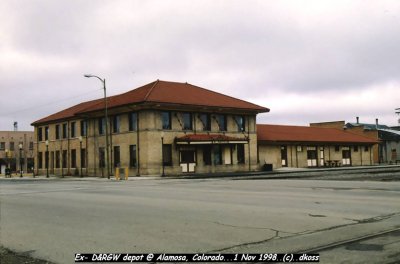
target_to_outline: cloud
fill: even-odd
[[[72,105],[87,99],[99,98],[101,94],[82,95],[100,87],[100,83],[81,77],[86,73],[93,73],[107,79],[108,94],[121,93],[158,79],[187,82],[244,99],[255,101],[271,109],[271,115],[276,112],[282,113],[279,120],[307,122],[318,119],[349,117],[362,110],[368,116],[387,115],[388,111],[393,111],[391,104],[376,104],[377,97],[362,98],[366,105],[380,105],[369,109],[359,103],[350,108],[343,94],[356,98],[372,89],[373,93],[390,85],[400,84],[400,62],[396,55],[400,53],[400,3],[396,1],[367,2],[363,1],[170,1],[163,0],[155,1],[49,1],[35,0],[31,1],[2,1],[0,11],[4,23],[0,24],[0,91],[7,91],[6,96],[0,97],[1,128],[6,129],[10,125],[3,125],[4,113],[12,112],[16,119],[32,121],[68,106],[63,99],[76,95],[76,100],[67,101]],[[323,112],[313,111],[313,116],[306,110],[315,105],[298,106],[297,112],[291,112],[297,103],[312,104],[319,100],[322,106],[334,103],[335,108]],[[46,105],[50,102],[61,102],[22,114],[18,112],[19,106],[15,101],[23,95],[21,101],[28,106]],[[393,87],[392,94],[378,97],[380,101],[400,100]],[[285,106],[275,103],[283,100],[291,103]]]

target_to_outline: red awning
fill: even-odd
[[[243,144],[248,143],[248,142],[247,138],[240,138],[234,137],[218,134],[189,134],[191,135],[186,135],[181,137],[177,137],[175,140],[177,144],[230,144]]]

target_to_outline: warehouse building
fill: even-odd
[[[373,165],[373,155],[372,148],[378,141],[359,135],[344,131],[343,129],[320,127],[292,126],[280,125],[257,125],[258,157],[261,166],[266,165],[274,168],[289,167],[303,168],[324,167],[352,166]]]

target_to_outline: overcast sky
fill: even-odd
[[[0,8],[0,130],[13,130],[13,121],[18,121],[20,130],[33,130],[29,123],[80,102],[102,97],[101,81],[84,78],[82,74],[91,73],[107,79],[107,94],[112,95],[128,91],[158,79],[170,81],[187,82],[249,101],[270,108],[272,112],[258,115],[258,123],[306,125],[310,122],[342,120],[353,123],[358,115],[361,122],[374,123],[377,117],[382,124],[397,125],[397,117],[394,109],[400,107],[400,1],[298,1],[249,1],[210,1],[146,0],[77,1],[1,0]]]

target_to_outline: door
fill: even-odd
[[[321,167],[325,166],[324,153],[324,147],[320,147],[320,165]]]
[[[345,166],[350,166],[351,164],[351,156],[350,147],[343,147],[342,150],[342,165]]]
[[[281,161],[282,167],[286,167],[288,166],[287,157],[287,146],[281,146]]]
[[[182,168],[182,172],[194,172],[195,170],[195,151],[193,150],[181,150],[180,153],[180,164]]]
[[[317,165],[317,148],[315,147],[307,147],[307,163],[308,167],[316,167]]]

